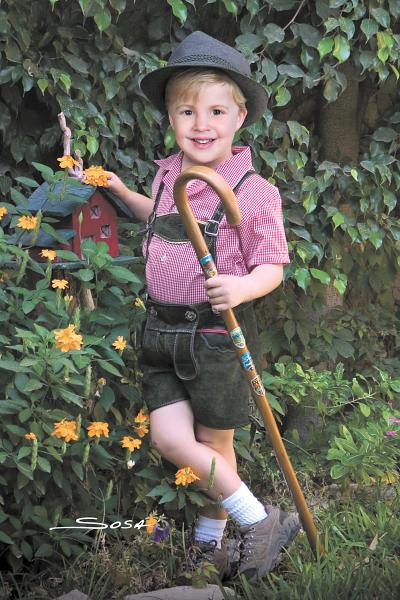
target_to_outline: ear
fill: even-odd
[[[237,126],[237,130],[241,128],[245,119],[247,115],[248,114],[246,109],[240,109],[238,116]]]
[[[168,117],[169,123],[172,129],[174,129],[173,120],[173,119],[170,113],[168,111]]]

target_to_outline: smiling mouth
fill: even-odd
[[[213,142],[215,140],[211,138],[207,139],[204,139],[192,138],[192,141],[196,143],[196,144],[205,145],[206,145]]]

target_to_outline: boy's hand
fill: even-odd
[[[244,282],[242,277],[229,275],[218,275],[205,281],[205,288],[210,302],[213,308],[218,311],[223,311],[229,308],[233,308],[243,302],[245,298]]]
[[[108,179],[108,185],[107,189],[113,193],[119,196],[123,195],[123,194],[127,189],[125,185],[121,180],[114,172],[106,171],[107,181]]]

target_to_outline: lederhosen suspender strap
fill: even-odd
[[[218,205],[215,211],[210,220],[208,220],[204,228],[204,238],[212,256],[215,264],[217,264],[216,247],[216,239],[218,234],[220,223],[224,215],[224,206],[222,200]],[[254,169],[246,172],[233,189],[235,194],[241,185],[247,178],[255,173]]]
[[[154,232],[154,224],[156,217],[156,213],[161,197],[164,187],[164,183],[162,180],[158,189],[157,193],[152,212],[149,217],[147,223],[146,228],[140,232],[142,233],[147,234],[146,248],[146,252],[145,259],[147,261],[149,251],[149,247],[152,236]]]

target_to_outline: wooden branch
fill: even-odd
[[[71,139],[72,135],[71,130],[67,125],[65,116],[63,112],[58,114],[58,119],[61,131],[63,132],[63,155],[71,155]],[[79,166],[75,166],[69,169],[68,170],[69,175],[78,179],[82,181],[83,175],[83,161],[80,154],[80,150],[74,151],[74,158],[79,162]]]

